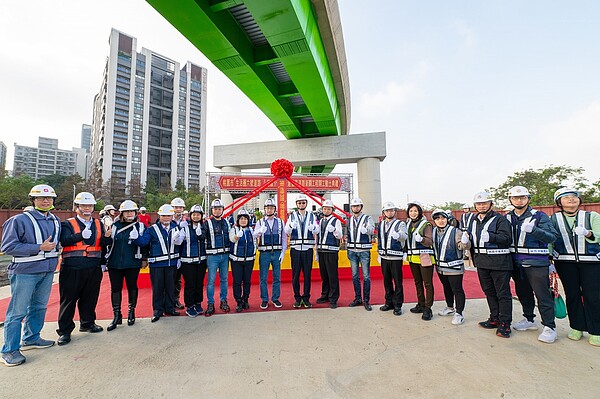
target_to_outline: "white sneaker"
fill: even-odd
[[[551,343],[555,342],[557,338],[557,334],[555,330],[547,326],[544,326],[542,333],[538,336],[538,340],[545,343]]]
[[[538,327],[535,323],[524,318],[520,321],[516,323],[514,323],[512,327],[516,330],[521,331],[532,330],[536,330],[539,328]]]
[[[464,323],[464,319],[463,315],[456,313],[455,312],[452,322],[453,325],[460,325]]]
[[[455,314],[455,312],[454,308],[445,307],[445,308],[439,311],[438,314],[438,315],[443,316],[447,316]]]

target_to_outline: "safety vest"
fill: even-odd
[[[236,241],[231,244],[230,252],[229,257],[232,261],[247,261],[255,259],[256,249],[252,235],[252,232],[250,228],[245,228],[247,229],[243,229],[244,234]],[[240,227],[233,227],[236,233],[239,231]]]
[[[106,259],[110,258],[111,255],[116,243],[116,236],[124,231],[128,236],[130,232],[126,231],[133,228],[137,228],[139,236],[143,235],[145,229],[145,225],[141,222],[131,223],[119,229],[116,228],[118,223],[120,224],[121,222],[115,222],[112,232],[113,243],[105,256]],[[141,248],[138,246],[135,254],[134,255],[134,259],[142,259]],[[128,238],[128,244],[131,244],[131,242]]]
[[[477,217],[472,218],[469,228],[472,240],[474,253],[478,254],[497,255],[509,254],[510,252],[509,248],[498,248],[498,244],[487,242],[482,242],[481,237],[481,232],[485,231],[487,232],[491,231],[495,232],[499,216],[494,214],[482,227],[480,232],[477,231],[477,227],[480,223]]]
[[[309,225],[314,224],[315,222],[313,213],[306,212],[304,219],[301,218],[299,212],[295,212],[290,215],[291,222],[295,222],[294,221],[298,224],[298,228],[293,228],[290,237],[290,245],[315,245],[314,235],[308,230]]]
[[[553,243],[553,259],[560,260],[582,262],[600,262],[600,244],[596,243],[589,243],[584,236],[575,235],[573,230],[569,225],[562,211],[559,211],[551,216],[552,221],[558,228],[561,238]],[[591,231],[591,223],[590,221],[591,213],[581,210],[576,213],[574,226],[581,226]]]
[[[76,256],[80,257],[101,258],[101,253],[100,238],[102,233],[100,221],[97,219],[92,219],[95,226],[96,234],[94,245],[87,245],[83,240],[76,243],[75,245],[63,247],[62,254],[62,258],[76,257]],[[78,221],[74,218],[66,219],[71,225],[75,234],[81,233],[81,230]]]
[[[195,228],[193,228],[193,223],[183,228],[183,230],[185,233],[185,244],[181,246],[181,259],[180,257],[182,263],[197,263],[201,261],[206,259],[206,253],[204,245],[204,240],[197,236],[195,232]],[[194,232],[192,235],[192,231]]]
[[[13,263],[17,263],[30,262],[47,259],[48,258],[54,258],[58,257],[58,252],[55,247],[50,251],[39,251],[38,254],[31,256],[17,257],[13,257],[12,260]],[[39,223],[35,218],[35,217],[28,212],[22,213],[27,216],[31,221],[33,226],[36,244],[42,245],[44,241]],[[48,213],[49,217],[53,220],[54,226],[54,234],[52,240],[53,243],[58,243],[60,228],[60,223],[56,217],[52,214]]]
[[[402,258],[404,255],[402,244],[398,240],[391,238],[391,232],[393,231],[400,232],[400,228],[403,222],[395,218],[391,223],[386,223],[384,219],[380,222],[378,232],[378,253],[382,256],[397,257]]]
[[[407,222],[407,227],[409,236],[407,240],[407,251],[408,255],[418,255],[424,253],[433,255],[433,250],[425,246],[420,242],[416,242],[416,233],[418,233],[422,236],[425,228],[428,222],[425,218],[422,218],[419,223],[413,231],[410,227],[414,223],[409,219]]]
[[[441,237],[437,228],[433,229],[433,248],[435,253],[437,269],[443,271],[446,269],[452,272],[461,271],[464,264],[462,251],[457,248],[457,244],[455,239],[456,235],[456,227],[450,226],[447,227]]]
[[[360,227],[368,227],[370,216],[362,214],[357,218],[353,216],[348,220],[347,239],[347,250],[358,249],[368,249],[372,248],[371,238],[368,234],[364,234],[360,232]]]
[[[461,215],[460,227],[463,229],[467,229],[470,224],[471,221],[475,215],[473,213],[469,212]]]
[[[176,229],[172,228],[167,232],[167,241],[165,241],[165,238],[162,233],[161,228],[158,224],[153,224],[152,227],[155,231],[159,244],[160,250],[160,254],[155,251],[151,253],[151,257],[147,258],[149,263],[154,263],[164,261],[168,261],[179,258],[180,254],[176,251],[173,236],[174,232],[176,232]],[[155,248],[152,246],[151,251]]]
[[[510,253],[524,254],[542,257],[546,259],[549,253],[548,248],[548,244],[536,239],[531,235],[521,230],[521,224],[529,223],[533,220],[538,223],[543,213],[531,208],[530,212],[532,214],[524,219],[520,225],[517,215],[512,212],[510,212],[505,215],[513,230],[512,233],[512,245],[510,249]]]
[[[226,220],[222,219],[218,221],[212,218],[210,218],[205,221],[208,227],[208,234],[206,245],[206,251],[207,255],[220,254],[224,253],[228,253],[230,249],[229,234],[229,224]],[[215,234],[215,228],[214,223],[218,222],[221,223],[223,227],[220,234]]]
[[[273,221],[273,227],[271,227],[265,218],[258,221],[256,228],[258,229],[264,226],[267,228],[267,231],[260,236],[258,243],[258,251],[271,251],[282,250],[282,241],[283,223],[281,219],[275,217]]]
[[[317,244],[317,250],[334,251],[339,251],[340,244],[340,240],[336,238],[332,232],[327,231],[327,226],[331,226],[336,227],[336,223],[341,223],[334,216],[330,216],[328,219],[323,218],[320,223],[320,231],[319,238]]]

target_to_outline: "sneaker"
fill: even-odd
[[[573,329],[572,328],[566,337],[572,340],[577,341],[581,339],[583,335],[583,332],[578,330]]]
[[[538,336],[538,340],[545,343],[551,343],[555,342],[557,338],[557,334],[555,330],[550,327],[546,326],[543,327],[542,333]]]
[[[7,353],[3,353],[1,358],[3,363],[8,367],[12,367],[20,365],[24,363],[25,363],[26,359],[19,350]]]
[[[281,308],[283,306],[281,302],[278,300],[273,300],[272,302],[275,307],[277,308]]]
[[[22,343],[21,347],[21,351],[25,351],[33,349],[42,349],[52,347],[55,343],[55,341],[47,340],[40,338],[38,338],[38,340],[34,342],[30,343]]]
[[[186,308],[186,315],[187,315],[192,318],[194,318],[198,316],[198,312],[197,312],[195,307],[193,306]]]
[[[302,300],[301,302],[302,306],[304,306],[306,308],[312,308],[312,305],[309,300]]]
[[[511,328],[509,323],[508,323],[502,322],[504,323],[500,323],[496,331],[496,335],[503,338],[509,338],[511,333]]]
[[[431,309],[429,308],[425,308],[423,311],[421,318],[425,321],[429,321],[433,318],[433,314]]]
[[[488,320],[477,323],[483,328],[488,329],[493,329],[498,328],[499,324],[499,321],[495,319],[489,318]]]
[[[242,305],[244,310],[246,310],[250,308],[250,307],[249,303],[247,299],[246,299],[242,301],[244,302],[243,303]]]
[[[175,308],[180,310],[184,309],[184,305],[178,300],[177,300],[174,306],[175,306]]]
[[[220,309],[224,312],[227,313],[230,311],[230,308],[227,302],[228,301],[221,301],[220,305]]]
[[[454,315],[455,313],[455,309],[452,307],[445,307],[445,308],[439,311],[438,314],[440,316],[447,316]]]
[[[215,312],[215,308],[213,303],[209,303],[207,306],[207,309],[205,313],[205,316],[208,317],[212,316]]]
[[[363,304],[363,302],[361,298],[357,297],[349,304],[349,307],[354,307]]]
[[[204,313],[204,309],[202,307],[200,303],[195,305],[194,306],[194,307],[198,315],[202,315]]]
[[[529,321],[529,320],[525,318],[520,321],[516,323],[513,324],[514,329],[520,331],[533,330],[537,330],[538,326],[533,321]]]
[[[302,303],[300,300],[296,300],[293,305],[294,308],[300,308]]]
[[[460,325],[464,323],[464,319],[463,315],[459,314],[460,313],[455,313],[453,317],[452,324],[455,325]]]
[[[321,297],[316,300],[317,305],[318,304],[321,304],[329,302],[329,299],[326,297]]]
[[[235,311],[238,313],[242,312],[244,310],[243,301],[239,301],[238,303],[237,301],[237,307],[236,305]]]
[[[263,309],[263,310],[268,308],[268,302],[266,301],[262,301],[260,305],[260,308]]]
[[[413,313],[423,313],[423,312],[425,308],[417,304],[416,306],[410,309],[410,312]]]
[[[336,309],[338,306],[336,302],[331,302],[330,304],[330,308],[332,309]]]
[[[598,335],[591,335],[591,333],[588,341],[589,343],[590,344],[594,346],[600,346],[600,336]]]

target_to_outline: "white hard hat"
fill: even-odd
[[[239,210],[237,214],[238,218],[240,216],[247,216],[248,218],[249,214],[248,211],[245,209],[243,208]]]
[[[493,198],[489,192],[485,191],[482,191],[475,194],[473,200],[474,203],[491,202],[493,202]]]
[[[163,216],[165,216],[174,215],[174,211],[173,207],[169,204],[163,204],[158,210],[158,215]]]
[[[218,199],[214,199],[211,204],[211,208],[224,208],[224,205],[222,201],[221,200],[217,198]]]
[[[189,213],[190,215],[195,212],[201,213],[204,214],[203,208],[199,204],[195,204],[190,208]]]
[[[448,218],[448,212],[445,210],[438,208],[433,211],[431,215],[432,218],[435,218],[436,215],[440,215],[446,218]]]
[[[176,197],[171,201],[170,205],[174,207],[177,206],[185,207],[185,203],[183,199],[179,197]]]
[[[57,197],[55,191],[51,186],[44,184],[40,184],[32,187],[29,193],[29,197],[53,197],[53,198]]]
[[[107,205],[102,209],[107,212],[111,210],[116,210],[116,208],[112,205],[108,204],[110,205]]]
[[[530,193],[529,192],[526,187],[520,186],[513,186],[508,192],[508,197],[519,196],[526,196],[531,197]]]
[[[423,206],[421,202],[419,201],[411,201],[407,204],[407,208],[408,210],[411,206],[415,205],[421,209],[422,211],[423,207]]]
[[[469,204],[465,203],[462,205],[463,210],[464,209],[470,209],[471,207]]]
[[[270,198],[269,198],[265,201],[264,205],[265,209],[267,206],[271,206],[276,207],[276,203],[274,199]]]
[[[88,192],[81,192],[77,194],[75,198],[74,203],[80,205],[95,205],[96,203],[95,197],[90,193]]]
[[[329,207],[333,209],[334,208],[334,204],[332,200],[328,199],[326,200],[322,203],[322,207]]]
[[[298,197],[297,197],[295,202],[302,201],[308,201],[308,199],[306,195],[304,194],[299,194]]]
[[[141,211],[146,211],[147,210],[146,207],[143,206],[138,209]]]
[[[130,211],[136,211],[138,210],[138,206],[137,205],[134,201],[130,200],[126,200],[122,202],[119,207],[119,212]]]
[[[559,206],[561,206],[558,201],[561,198],[567,195],[573,195],[579,198],[580,197],[579,193],[576,189],[568,187],[562,187],[564,188],[559,188],[554,194],[554,199],[555,203]]]
[[[394,203],[390,201],[386,201],[388,202],[384,202],[382,207],[382,211],[391,210],[395,210],[397,209]]]
[[[362,199],[358,197],[353,197],[350,202],[350,206],[363,205],[364,205]]]

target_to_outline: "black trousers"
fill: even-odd
[[[434,298],[433,275],[435,266],[429,266],[425,267],[420,264],[411,262],[410,267],[413,277],[417,293],[418,305],[422,307],[431,308],[433,304]]]
[[[385,302],[388,306],[392,306],[396,309],[400,309],[402,306],[404,301],[404,297],[402,281],[402,266],[403,262],[402,259],[394,260],[385,259],[381,258],[381,267],[385,291]]]
[[[296,301],[304,300],[308,302],[310,298],[312,265],[313,257],[313,249],[302,251],[291,248],[290,252],[292,272],[292,284],[294,293],[294,297]],[[302,273],[304,281],[304,291],[302,295],[300,293],[300,274]]]
[[[68,267],[63,267],[60,272],[59,279],[59,283],[60,305],[58,319],[58,327],[57,331],[58,335],[69,334],[74,330],[75,324],[73,320],[76,306],[78,308],[81,328],[85,328],[95,324],[96,316],[95,310],[98,300],[102,276],[102,271],[99,264],[95,267],[82,269],[76,269]]]
[[[512,274],[513,279],[515,283],[515,291],[523,309],[523,316],[530,321],[534,321],[535,315],[534,311],[535,305],[534,294],[537,299],[538,307],[541,317],[543,325],[554,329],[556,326],[555,322],[554,299],[549,283],[549,266],[535,266],[523,267],[519,265],[515,265]]]
[[[128,293],[128,302],[130,307],[135,308],[137,304],[138,292],[138,288],[137,283],[140,270],[139,268],[126,268],[122,269],[110,268],[108,270],[111,286],[111,299],[114,312],[121,309],[123,283],[124,279],[125,281]]]
[[[231,261],[231,268],[233,279],[233,295],[237,303],[243,300],[248,300],[250,293],[252,271],[254,266],[254,260],[248,261]]]
[[[505,323],[512,323],[512,298],[510,288],[510,284],[511,270],[494,270],[478,268],[478,275],[481,287],[485,294],[490,312],[490,318]]]
[[[328,298],[331,303],[337,303],[340,293],[338,271],[338,251],[318,251],[319,265],[320,274],[322,281],[321,298]]]
[[[466,301],[465,293],[463,287],[463,274],[455,275],[447,275],[438,273],[439,278],[443,286],[445,299],[447,307],[451,308],[455,308],[456,313],[463,315],[462,314],[464,310]],[[453,305],[456,300],[456,307]]]
[[[152,302],[154,315],[159,316],[166,312],[170,312],[175,310],[174,307],[175,302],[174,295],[174,277],[176,266],[170,266],[168,267],[150,267],[150,276],[152,288]]]
[[[176,270],[174,274],[174,297],[175,301],[179,301],[180,298],[180,294],[182,286],[182,277],[183,273],[182,268],[176,269]]]
[[[204,281],[207,269],[206,259],[200,262],[194,263],[183,263],[182,261],[181,268],[177,271],[181,271],[184,281],[184,305],[188,308],[201,303],[203,300]],[[175,295],[175,299],[179,298]]]
[[[566,294],[566,304],[570,327],[580,331],[586,331],[590,334],[595,335],[600,335],[600,262],[581,263],[572,261],[555,261],[555,266],[560,277]]]

